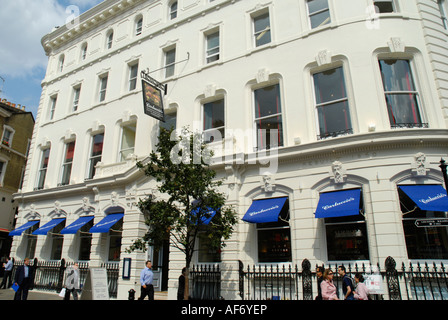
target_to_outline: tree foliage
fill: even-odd
[[[148,163],[137,162],[137,166],[148,176],[156,179],[158,194],[151,194],[139,201],[139,207],[145,218],[145,223],[149,226],[148,231],[143,238],[135,240],[129,251],[137,249],[145,249],[146,245],[160,247],[169,233],[170,245],[182,251],[186,257],[186,267],[189,268],[195,249],[195,243],[199,232],[203,232],[207,239],[209,247],[219,249],[225,246],[225,240],[231,236],[236,222],[236,213],[232,207],[226,206],[226,198],[224,193],[217,191],[222,184],[221,180],[216,179],[216,172],[210,168],[209,161],[212,155],[208,150],[206,144],[202,142],[202,134],[190,132],[188,128],[183,128],[180,134],[172,130],[161,129],[159,140],[155,150],[150,155]],[[217,212],[211,220],[213,212]]]

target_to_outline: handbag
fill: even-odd
[[[66,288],[62,288],[62,289],[59,294],[60,297],[65,297],[66,292]]]

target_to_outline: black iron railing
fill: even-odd
[[[216,300],[221,299],[221,273],[219,265],[200,265],[198,266],[193,266],[190,270],[189,274],[190,284],[190,299],[195,300]]]
[[[401,270],[397,270],[395,261],[392,257],[388,257],[382,270],[379,265],[359,263],[341,265],[345,266],[347,275],[353,278],[356,273],[360,273],[365,276],[375,274],[381,277],[382,294],[370,294],[369,299],[408,300],[448,300],[448,273],[443,263],[424,264],[416,263],[410,263],[407,267],[403,262]],[[243,300],[314,300],[317,295],[317,279],[315,270],[311,270],[311,265],[306,258],[300,267],[296,265],[260,265],[244,266],[242,262],[239,263],[239,287],[240,295]],[[330,269],[335,273],[333,280],[338,290],[339,297],[342,298],[342,279],[337,272],[339,264],[322,266]]]
[[[65,259],[54,261],[39,261],[36,259],[30,261],[30,266],[32,266],[34,271],[34,277],[33,288],[41,291],[58,292],[63,288],[65,279],[65,271],[67,267],[74,264],[74,262],[66,262]],[[117,297],[118,280],[119,270],[119,263],[105,263],[100,266],[107,269],[109,291],[109,295],[112,299]],[[81,291],[82,290],[89,268],[89,262],[78,262],[79,270]],[[16,269],[17,271],[17,266],[23,265],[23,260],[15,260],[12,275],[12,281],[14,280]]]

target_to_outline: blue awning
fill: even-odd
[[[9,236],[20,236],[22,233],[36,224],[40,222],[40,220],[32,220],[34,221],[29,221],[20,227],[17,228],[9,233]]]
[[[398,186],[405,194],[409,196],[414,203],[422,210],[429,211],[433,211],[448,212],[448,202],[447,191],[440,185],[415,185],[411,186]]]
[[[281,198],[276,198],[257,200],[253,201],[252,204],[246,213],[242,220],[251,223],[258,223],[277,222],[280,214],[286,202],[287,197],[283,197]]]
[[[124,217],[124,213],[117,213],[115,214],[109,214],[98,223],[92,227],[89,231],[91,233],[104,233],[108,232],[110,228]]]
[[[315,218],[319,218],[342,217],[347,216],[356,215],[360,214],[360,203],[361,189],[352,189],[346,190],[324,193],[320,194],[320,197],[316,212],[315,213]]]
[[[204,225],[208,225],[213,218],[216,214],[216,210],[212,209],[213,208],[208,208],[209,211],[203,214],[200,219],[200,224],[198,220],[197,223],[197,224]],[[196,214],[199,210],[199,208],[196,208],[196,209],[192,211],[192,215],[196,216]],[[208,217],[205,215],[209,214],[210,216]]]
[[[81,217],[71,224],[63,229],[60,233],[63,234],[76,234],[78,230],[93,219],[94,219],[94,216],[84,216],[82,217]]]
[[[34,235],[47,235],[48,232],[61,223],[67,219],[64,218],[58,218],[52,220],[32,233]]]

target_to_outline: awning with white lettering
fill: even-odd
[[[94,216],[84,216],[82,217],[81,217],[71,224],[63,229],[60,233],[63,234],[76,234],[78,230],[93,219],[94,219]]]
[[[429,211],[433,211],[448,212],[448,200],[447,191],[440,185],[414,185],[410,186],[398,186],[416,205],[416,206],[422,210]]]
[[[288,198],[286,196],[281,198],[276,198],[257,200],[253,201],[242,220],[251,223],[259,223],[276,222],[279,220],[279,216]]]
[[[47,235],[47,233],[61,223],[67,219],[64,218],[56,218],[58,219],[54,219],[49,222],[32,233],[34,235]]]
[[[29,221],[20,227],[17,228],[9,233],[9,236],[18,236],[22,235],[22,233],[36,224],[40,222],[40,220],[32,220],[34,221]]]
[[[109,214],[98,223],[92,227],[89,231],[91,233],[104,233],[108,232],[110,228],[124,217],[124,213],[117,213],[115,214]]]
[[[344,190],[324,193],[320,194],[320,198],[315,214],[315,218],[323,218],[340,217],[356,215],[360,215],[360,205],[361,189],[351,189],[349,190]]]

